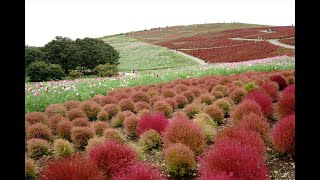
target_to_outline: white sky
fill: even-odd
[[[295,23],[295,0],[159,0],[155,2],[148,0],[26,0],[25,13],[25,44],[33,46],[42,46],[54,39],[55,36],[61,36],[68,37],[72,39],[88,37],[100,37],[114,34],[159,27],[182,25],[236,21],[242,23],[271,25],[288,26]]]

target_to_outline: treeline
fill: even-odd
[[[117,74],[117,69],[119,54],[113,47],[99,39],[89,38],[79,39],[73,40],[67,37],[56,36],[57,37],[42,47],[25,46],[25,72],[30,81],[40,81],[57,80],[62,79],[66,76],[70,76],[72,78],[76,78],[84,74],[95,74],[99,76],[112,76]]]

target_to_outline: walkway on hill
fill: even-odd
[[[230,38],[228,39],[235,40],[250,41],[268,41],[268,42],[277,46],[281,46],[282,47],[291,49],[295,49],[295,47],[296,46],[287,44],[277,41],[280,39],[266,39],[264,40],[260,39],[256,39],[240,38]]]
[[[188,54],[184,53],[180,51],[170,49],[170,50],[180,54],[187,57],[196,62],[202,65],[206,65],[206,62],[203,60],[197,57],[192,56]]]

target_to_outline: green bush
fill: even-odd
[[[94,70],[97,75],[97,76],[104,77],[108,76],[108,77],[117,75],[118,73],[117,65],[111,64],[100,64],[94,68]]]
[[[68,140],[62,139],[56,139],[54,142],[53,146],[54,150],[54,153],[57,158],[60,157],[66,157],[72,155],[74,152],[74,150],[71,144]]]
[[[34,160],[30,158],[26,158],[25,161],[25,180],[34,180],[36,176],[37,172],[36,166]]]
[[[68,75],[71,79],[75,79],[79,78],[84,74],[79,71],[75,70],[70,70]]]
[[[60,65],[54,64],[49,64],[43,61],[38,61],[31,63],[28,67],[27,66],[26,73],[32,83],[33,82],[48,81],[54,79],[62,79],[65,75]]]
[[[159,148],[161,145],[161,135],[156,131],[152,129],[151,129],[141,134],[139,142],[141,145],[143,149],[143,150],[148,151]]]
[[[49,79],[52,80],[61,80],[64,76],[65,78],[65,74],[61,66],[57,64],[49,64]]]

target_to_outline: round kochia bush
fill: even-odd
[[[65,117],[67,114],[67,109],[61,104],[52,104],[48,106],[47,107],[45,110],[45,114],[49,117],[56,114],[59,114]]]
[[[295,113],[295,85],[291,85],[286,88],[285,88],[280,97],[278,101],[278,113],[280,118],[282,118],[291,115]]]
[[[247,91],[243,88],[239,87],[235,89],[231,92],[230,97],[233,101],[236,105],[237,104],[247,95]]]
[[[96,122],[92,122],[91,125],[94,130],[95,130],[95,134],[98,136],[102,136],[105,129],[106,129],[110,126],[108,124],[102,121],[94,121]]]
[[[31,112],[25,115],[25,121],[29,123],[29,125],[32,125],[36,123],[40,122],[44,124],[47,124],[48,122],[48,118],[46,114],[42,112]]]
[[[137,154],[130,146],[122,144],[117,143],[113,141],[108,141],[108,142],[93,148],[88,152],[89,158],[90,159],[96,164],[103,173],[106,179],[110,179],[112,176],[117,174],[127,167],[135,163],[138,159]]]
[[[26,158],[25,161],[25,180],[34,180],[36,176],[37,172],[37,168],[33,159],[29,158]]]
[[[213,105],[215,105],[221,108],[224,114],[224,115],[228,115],[232,108],[232,106],[226,99],[222,98],[223,99],[219,99],[214,102]]]
[[[114,176],[113,176],[111,180],[165,180],[165,178],[161,176],[161,174],[160,170],[154,168],[151,164],[146,164],[141,162],[137,162],[139,163],[136,163],[127,167],[121,171],[119,172]]]
[[[54,115],[49,118],[49,124],[48,122],[50,129],[51,129],[53,134],[56,135],[57,133],[57,128],[59,123],[64,120],[68,120],[68,119],[58,114],[56,115]]]
[[[190,120],[181,116],[176,116],[169,124],[163,134],[163,138],[165,146],[168,147],[173,144],[177,143],[181,143],[186,145],[197,155],[201,154],[206,146],[205,135],[204,133],[198,125]]]
[[[71,139],[75,145],[77,147],[81,149],[85,149],[84,148],[87,144],[88,140],[94,136],[94,130],[90,127],[73,127],[71,130]]]
[[[274,146],[274,147],[277,151],[290,154],[294,154],[295,152],[295,114],[294,114],[284,118],[277,122],[272,130],[272,138]]]
[[[68,120],[62,120],[57,126],[57,133],[58,137],[69,140],[71,140],[71,129],[73,126],[72,127],[72,122]]]
[[[165,158],[165,162],[168,169],[171,173],[177,176],[181,176],[181,177],[187,174],[190,174],[196,167],[196,162],[195,157],[193,151],[191,151],[189,147],[183,144],[179,143],[172,145],[166,149],[164,150]]]
[[[235,140],[226,140],[221,142],[214,145],[212,149],[209,149],[201,159],[200,162],[200,179],[209,175],[214,174],[223,173],[223,172],[231,175],[232,179],[242,179],[263,180],[268,179],[269,171],[265,164],[264,160],[251,146],[245,145],[240,143]]]
[[[166,116],[162,113],[150,113],[142,116],[140,120],[139,120],[136,128],[136,132],[139,136],[146,131],[150,129],[154,129],[155,130],[160,134],[164,131],[167,126],[169,122]]]
[[[108,114],[108,120],[112,119],[112,118],[118,114],[121,110],[120,106],[116,104],[105,104],[107,105],[103,106],[103,110]]]
[[[73,120],[77,118],[82,118],[87,117],[86,115],[81,109],[77,108],[74,108],[72,109],[67,112],[67,118],[68,116],[69,120]]]
[[[279,74],[275,74],[275,75],[270,76],[270,80],[274,82],[278,83],[280,91],[281,90],[282,90],[288,86],[288,83],[286,79],[283,75]]]
[[[131,116],[125,119],[123,125],[124,123],[124,128],[127,134],[131,137],[137,136],[136,135],[136,129],[139,119],[137,116]]]
[[[235,127],[230,127],[226,128],[221,132],[217,134],[215,141],[216,145],[217,144],[223,141],[228,141],[226,140],[232,139],[238,141],[239,143],[248,145],[252,147],[254,151],[255,151],[263,156],[264,156],[266,151],[266,147],[259,133],[242,127],[234,126]]]
[[[36,158],[40,157],[49,153],[49,145],[48,141],[42,139],[34,138],[33,139],[29,139],[27,142],[27,150],[30,156],[30,157],[34,157]]]
[[[102,109],[103,110],[99,110],[101,111],[97,114],[97,120],[100,121],[107,121],[109,119],[108,114],[107,112]]]
[[[85,118],[77,118],[72,121],[73,128],[74,127],[85,127],[90,125],[90,122],[87,117],[83,117]]]
[[[192,103],[190,104],[188,104],[183,110],[185,113],[190,119],[194,118],[194,116],[198,114],[198,112],[199,114],[201,110],[198,104]]]
[[[72,144],[67,140],[63,139],[56,139],[54,142],[53,146],[54,150],[54,153],[56,157],[66,157],[71,155],[75,152],[74,151]]]
[[[83,111],[89,119],[89,120],[93,121],[91,120],[96,120],[97,116],[101,109],[101,106],[97,103],[93,101],[89,100],[82,102],[79,106],[79,108],[83,110]]]
[[[265,116],[269,117],[273,115],[274,109],[272,101],[273,101],[271,97],[264,93],[256,90],[251,92],[244,98],[247,99],[254,101],[260,105],[261,109]]]
[[[167,117],[171,117],[172,113],[173,113],[173,109],[171,105],[165,101],[163,100],[158,100],[160,101],[156,101],[153,106],[154,111],[159,112],[160,112],[164,113]]]
[[[241,120],[243,116],[252,112],[258,115],[263,115],[263,113],[259,104],[253,101],[248,99],[249,100],[243,100],[240,104],[235,107],[231,113],[232,122],[235,124],[236,124]]]
[[[126,142],[126,138],[119,130],[111,128],[109,128],[105,130],[103,134],[104,139],[107,141],[114,141],[120,143],[124,143]]]
[[[186,104],[188,104],[188,99],[183,95],[179,94],[174,97],[174,98],[177,104],[178,109],[179,108],[181,108],[185,107]]]
[[[264,92],[270,96],[273,100],[277,100],[279,95],[278,96],[279,85],[275,82],[267,82],[263,84],[262,84],[259,89],[260,91]]]
[[[134,105],[134,112],[138,112],[144,109],[148,109],[149,110],[150,109],[150,105],[147,103],[143,101],[138,101],[140,102],[136,102]]]
[[[36,123],[28,127],[27,132],[26,130],[26,135],[27,139],[36,138],[44,139],[47,140],[51,140],[52,136],[52,135],[51,131],[47,125],[43,125],[45,124],[38,122],[40,123]]]
[[[69,100],[71,101],[65,101],[67,102],[63,103],[63,106],[69,111],[74,108],[78,108],[78,107],[81,103],[81,102],[73,100]]]
[[[143,101],[147,102],[148,103],[150,102],[150,98],[146,93],[141,91],[136,91],[138,92],[133,93],[131,97],[131,98],[134,102]]]
[[[120,107],[121,111],[128,111],[126,110],[130,111],[134,111],[135,107],[134,108],[134,103],[131,99],[127,98],[128,99],[122,99],[118,104]]]
[[[224,115],[223,110],[219,107],[216,105],[208,105],[210,106],[206,106],[203,110],[203,112],[209,115],[213,120],[214,121],[218,123],[218,124],[222,124],[223,123]]]
[[[70,157],[62,158],[60,158],[56,160],[50,161],[48,164],[39,175],[39,180],[61,180],[65,179],[72,180],[104,180],[103,174],[100,172],[98,168],[93,162],[78,154]]]
[[[143,150],[148,151],[159,148],[161,145],[161,135],[156,131],[152,129],[151,129],[147,131],[146,131],[140,135],[139,143],[140,143],[143,148]]]

